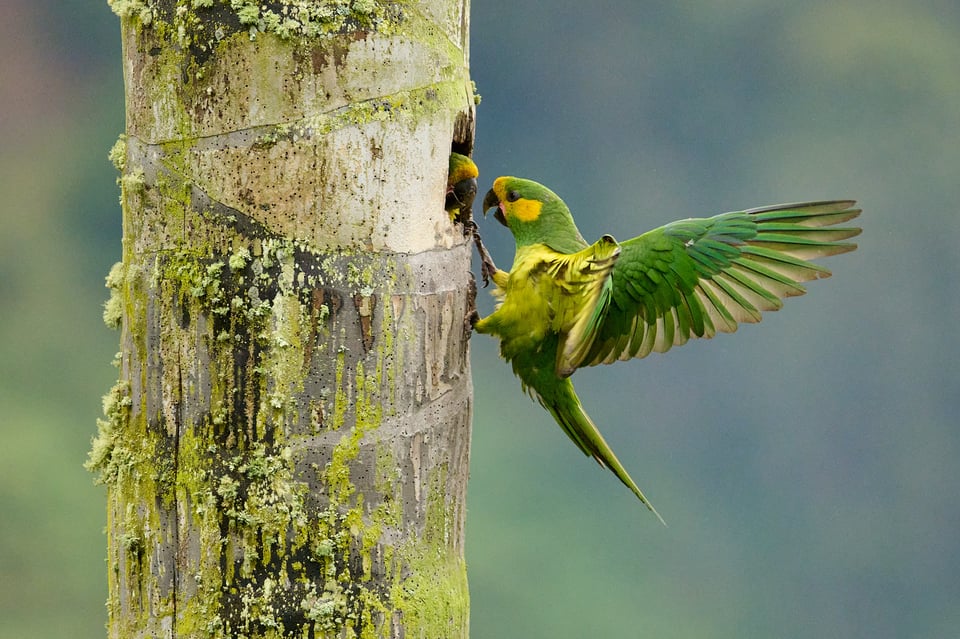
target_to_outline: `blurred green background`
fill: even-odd
[[[583,402],[632,474],[671,525],[665,529],[610,475],[579,454],[545,412],[524,396],[491,339],[472,340],[476,402],[467,537],[473,638],[686,637],[935,638],[956,636],[960,623],[960,388],[958,378],[960,294],[960,4],[933,0],[778,3],[756,0],[671,3],[476,0],[473,9],[471,66],[480,94],[476,154],[483,190],[500,173],[536,178],[566,198],[588,240],[609,231],[622,240],[675,218],[801,199],[857,197],[864,209],[859,251],[826,261],[836,274],[758,325],[644,360],[582,371],[575,378]],[[116,378],[110,363],[119,339],[100,322],[104,275],[119,255],[120,218],[114,172],[105,155],[124,125],[118,23],[103,0],[8,0],[0,6],[0,429],[5,445],[0,448],[0,637],[104,637],[105,494],[82,468],[103,394]],[[503,267],[510,263],[513,242],[504,228],[481,221],[486,240]]]

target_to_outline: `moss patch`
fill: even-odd
[[[466,617],[466,585],[463,560],[449,547],[450,514],[445,505],[445,471],[433,474],[426,492],[427,530],[407,541],[393,542],[405,519],[398,462],[391,446],[377,437],[394,390],[395,319],[387,306],[361,302],[382,297],[382,287],[395,280],[383,257],[313,254],[295,243],[270,238],[234,249],[227,257],[200,256],[192,250],[161,254],[148,274],[131,279],[124,265],[115,265],[107,279],[113,293],[111,317],[152,306],[138,295],[159,294],[158,319],[145,321],[174,329],[165,339],[180,344],[178,351],[211,363],[209,382],[195,382],[192,363],[167,371],[154,389],[144,388],[135,407],[127,381],[119,382],[104,399],[104,415],[88,464],[111,489],[112,500],[123,514],[111,522],[114,565],[120,583],[143,583],[137,588],[169,593],[143,612],[150,617],[176,608],[178,629],[201,636],[298,636],[305,628],[331,633],[346,629],[347,636],[384,636],[397,620],[420,636],[444,637]],[[296,432],[308,433],[305,383],[314,357],[306,349],[325,345],[312,322],[325,321],[328,334],[342,330],[346,314],[354,318],[357,347],[331,350],[333,391],[322,432],[341,432],[327,463],[312,470],[325,499],[311,496]],[[191,520],[194,595],[177,600],[150,571],[150,558],[166,534],[163,522],[175,511]],[[175,405],[199,403],[207,409],[175,424],[150,416],[151,397]],[[313,295],[297,288],[305,282],[360,302],[315,310]],[[377,502],[371,506],[353,475],[365,466],[371,468]],[[123,601],[113,587],[110,606],[119,619]],[[375,452],[369,463],[360,456],[371,441]],[[253,355],[247,371],[240,370],[237,358]],[[361,335],[376,328],[368,345]],[[164,389],[179,379],[172,393]],[[387,584],[375,575],[390,575]],[[148,515],[146,504],[157,504]]]

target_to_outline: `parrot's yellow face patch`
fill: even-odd
[[[542,202],[535,200],[521,198],[515,202],[507,204],[507,212],[509,216],[524,222],[530,222],[536,220],[540,215],[542,207]]]
[[[543,204],[538,200],[520,197],[519,193],[508,188],[508,181],[512,178],[501,177],[494,181],[493,189],[501,203],[506,216],[524,222],[530,222],[535,220],[540,216]]]

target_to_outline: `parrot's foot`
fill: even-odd
[[[490,281],[497,272],[498,269],[487,251],[480,240],[479,236],[476,236],[475,239],[479,250],[481,254],[481,273],[484,284],[484,288],[488,286]]]
[[[481,318],[477,310],[475,309],[468,313],[464,320],[465,326],[465,331],[469,333],[473,331],[476,324]]]
[[[490,254],[485,247],[481,238],[478,227],[474,221],[472,219],[464,221],[464,230],[465,234],[469,233],[473,238],[481,260],[481,273],[484,287],[488,286],[491,279],[498,270]]]
[[[463,325],[463,339],[466,341],[470,339],[474,332],[474,328],[476,324],[480,319],[479,314],[476,309],[471,309],[464,318]]]

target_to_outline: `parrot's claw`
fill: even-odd
[[[481,254],[481,274],[485,288],[489,285],[490,281],[496,273],[498,269],[492,259],[487,252],[477,236],[476,241]]]
[[[467,314],[464,319],[464,334],[466,339],[469,339],[470,335],[474,332],[474,328],[477,322],[481,319],[478,312],[475,308]]]
[[[477,224],[471,218],[463,222],[465,234],[469,233],[473,238],[481,260],[481,273],[484,287],[488,286],[492,277],[498,270],[490,254],[485,247],[482,241]]]

